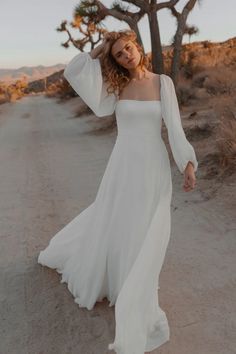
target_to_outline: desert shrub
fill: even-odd
[[[216,130],[216,142],[217,152],[219,156],[220,166],[223,173],[236,170],[236,126],[235,103],[235,98],[230,96],[223,96],[221,97],[215,97],[215,101],[214,108],[217,114],[219,123]]]
[[[191,52],[185,54],[186,57],[185,60],[182,65],[183,67],[183,71],[184,75],[187,79],[192,77],[193,73],[192,74],[193,68],[193,60],[194,60],[196,56],[195,52],[191,51]],[[187,56],[186,55],[187,54]]]
[[[227,114],[223,116],[222,117],[217,132],[217,139],[216,141],[219,152],[221,167],[226,168],[230,167],[236,169],[236,119],[232,116],[229,115],[231,114]]]
[[[85,105],[80,106],[77,110],[75,116],[76,117],[86,116],[87,115],[93,114],[95,113],[91,110],[89,106],[84,104]]]
[[[0,104],[2,104],[8,102],[8,99],[6,95],[2,94],[0,94]]]
[[[192,99],[196,98],[195,91],[195,90],[190,84],[184,83],[183,84],[179,84],[176,90],[177,95],[179,104],[182,105],[187,105],[191,99]]]
[[[206,73],[206,77],[203,83],[203,87],[206,88],[207,92],[211,94],[212,95],[223,95],[221,94],[233,95],[236,91],[236,72],[224,67],[220,68],[215,68],[209,69]]]
[[[46,91],[44,94],[45,97],[50,98],[54,98],[59,97],[57,92],[55,91]]]
[[[186,131],[186,137],[191,141],[198,141],[202,139],[208,138],[212,135],[213,131],[212,126],[206,122],[204,125],[196,125],[187,130]]]
[[[201,73],[205,69],[202,65],[198,64],[199,65],[192,65],[191,74],[191,78],[195,75]]]
[[[190,51],[189,53],[185,51],[182,56],[181,65],[181,70],[183,74],[186,79],[192,79],[192,77],[198,73],[202,72],[204,69],[205,68],[201,65],[195,63],[197,63],[196,59],[198,54],[193,51]]]
[[[209,48],[213,46],[213,44],[208,40],[206,40],[202,42],[203,47],[205,48]]]
[[[202,88],[204,87],[204,83],[206,78],[206,72],[205,70],[199,73],[195,74],[192,80],[192,86],[195,87]]]

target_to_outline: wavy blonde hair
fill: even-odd
[[[109,32],[109,48],[100,58],[101,68],[104,81],[108,83],[107,90],[108,94],[114,93],[119,97],[121,92],[124,88],[131,80],[129,72],[126,68],[119,64],[112,55],[111,50],[113,44],[119,39],[131,40],[136,46],[141,56],[139,65],[142,71],[144,71],[144,67],[151,69],[150,59],[144,52],[143,48],[141,47],[137,41],[137,35],[133,30],[129,30],[125,29],[126,30],[121,30],[117,32],[115,31]]]

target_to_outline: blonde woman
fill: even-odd
[[[172,192],[172,184],[170,162],[167,150],[161,136],[162,118],[168,130],[168,136],[174,158],[180,172],[183,176],[183,190],[187,192],[194,189],[196,181],[195,173],[198,165],[194,149],[188,141],[182,128],[177,99],[173,83],[170,77],[164,74],[158,75],[149,70],[149,62],[142,49],[137,42],[135,33],[129,29],[116,32],[108,32],[102,43],[89,53],[83,52],[76,55],[69,63],[64,72],[65,77],[74,89],[99,118],[115,112],[118,132],[116,140],[94,202],[85,209],[53,237],[46,249],[39,253],[38,263],[56,269],[62,276],[61,282],[66,282],[78,305],[91,311],[97,301],[101,301],[106,297],[109,301],[109,306],[115,305],[116,332],[114,342],[109,344],[107,348],[119,354],[141,354],[154,350],[170,339],[168,320],[165,313],[158,302],[159,276],[163,263],[170,236],[171,227],[170,208]]]

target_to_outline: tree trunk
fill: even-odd
[[[144,49],[143,43],[142,40],[138,26],[139,25],[135,22],[129,21],[128,23],[131,29],[136,33],[137,37],[137,41],[142,48]]]
[[[182,13],[178,15],[177,20],[177,24],[178,22],[176,33],[175,33],[173,46],[174,46],[172,63],[171,68],[171,76],[174,83],[176,85],[178,80],[180,63],[180,59],[182,47],[182,42],[185,29],[186,25],[187,18],[189,14],[189,13],[193,8],[195,5],[197,0],[189,0],[189,1],[184,8]]]
[[[183,22],[181,18],[181,21],[178,22],[178,25],[176,33],[174,37],[174,40],[173,47],[174,45],[173,54],[171,69],[171,76],[174,83],[176,85],[178,78],[179,73],[180,61],[181,50],[183,34]]]
[[[164,73],[164,68],[162,50],[159,27],[156,11],[151,11],[148,15],[149,24],[151,40],[152,61],[152,69],[154,73],[156,73],[160,74]]]

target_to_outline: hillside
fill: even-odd
[[[197,68],[199,70],[206,68],[223,66],[227,66],[227,67],[236,65],[236,36],[223,42],[214,42],[206,41],[196,42],[188,44],[184,44],[182,47],[181,60],[181,66],[191,65],[193,68]],[[167,49],[163,51],[164,60],[166,68],[169,69],[172,55],[172,49],[168,47]]]
[[[43,66],[43,65],[28,67],[26,66],[15,69],[1,69],[0,67],[0,81],[10,84],[18,80],[25,80],[29,82],[36,80],[41,79],[54,73],[60,70],[64,69],[65,65],[63,64],[55,64],[57,65],[49,66]]]

